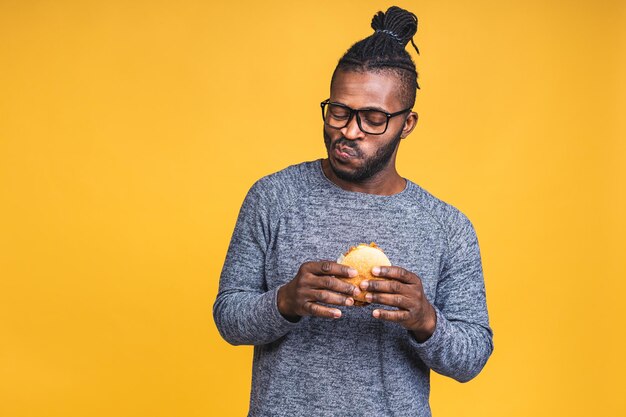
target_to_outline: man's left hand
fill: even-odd
[[[362,282],[359,288],[369,291],[365,298],[370,302],[398,308],[398,310],[374,309],[373,314],[374,318],[395,322],[412,331],[418,342],[424,342],[433,334],[436,324],[436,312],[425,296],[420,278],[415,274],[400,267],[394,266],[373,267],[372,274],[375,276],[389,279],[387,280],[371,280]]]

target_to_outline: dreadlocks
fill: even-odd
[[[411,57],[405,48],[410,40],[418,55],[419,51],[412,39],[417,30],[418,20],[414,14],[396,6],[392,6],[384,13],[380,10],[372,19],[371,26],[375,31],[372,35],[352,45],[339,61],[332,77],[331,86],[337,71],[374,72],[390,72],[397,76],[401,83],[401,92],[402,100],[408,108],[415,104],[416,89],[419,89],[416,67]]]

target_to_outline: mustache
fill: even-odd
[[[355,142],[354,140],[349,140],[342,136],[333,143],[333,147],[335,148],[340,147],[348,147],[352,149],[358,154],[360,155],[360,151],[358,146]]]
[[[357,143],[358,141],[353,140],[349,140],[342,136],[333,141],[329,133],[324,128],[323,134],[325,146],[328,152],[336,148],[344,147],[345,148],[349,148],[356,156],[361,157],[363,156],[358,144]]]

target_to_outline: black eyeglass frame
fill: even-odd
[[[351,121],[353,116],[356,115],[357,124],[360,130],[364,133],[370,135],[381,135],[385,133],[388,127],[390,119],[397,116],[411,111],[413,108],[408,108],[397,112],[391,113],[386,112],[378,109],[367,108],[357,109],[353,109],[343,104],[339,103],[331,102],[329,98],[320,103],[324,124],[332,128],[337,129],[341,129],[347,126]],[[379,133],[374,133],[368,132],[364,130],[361,124],[360,111],[376,111],[386,115],[387,118],[384,130]],[[345,125],[340,127],[336,127],[331,125],[326,122],[325,113],[324,115],[325,107],[325,106],[329,104],[341,107],[349,111],[349,114]]]

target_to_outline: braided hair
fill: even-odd
[[[349,71],[362,72],[371,71],[376,72],[389,71],[398,77],[401,82],[401,98],[407,107],[412,107],[415,102],[416,91],[419,87],[417,80],[418,75],[415,64],[405,48],[410,40],[418,55],[419,51],[412,38],[417,31],[418,19],[414,14],[396,6],[391,6],[384,14],[381,10],[375,14],[370,25],[375,31],[372,35],[356,43],[350,47],[339,61],[332,76],[331,85],[338,71]]]

